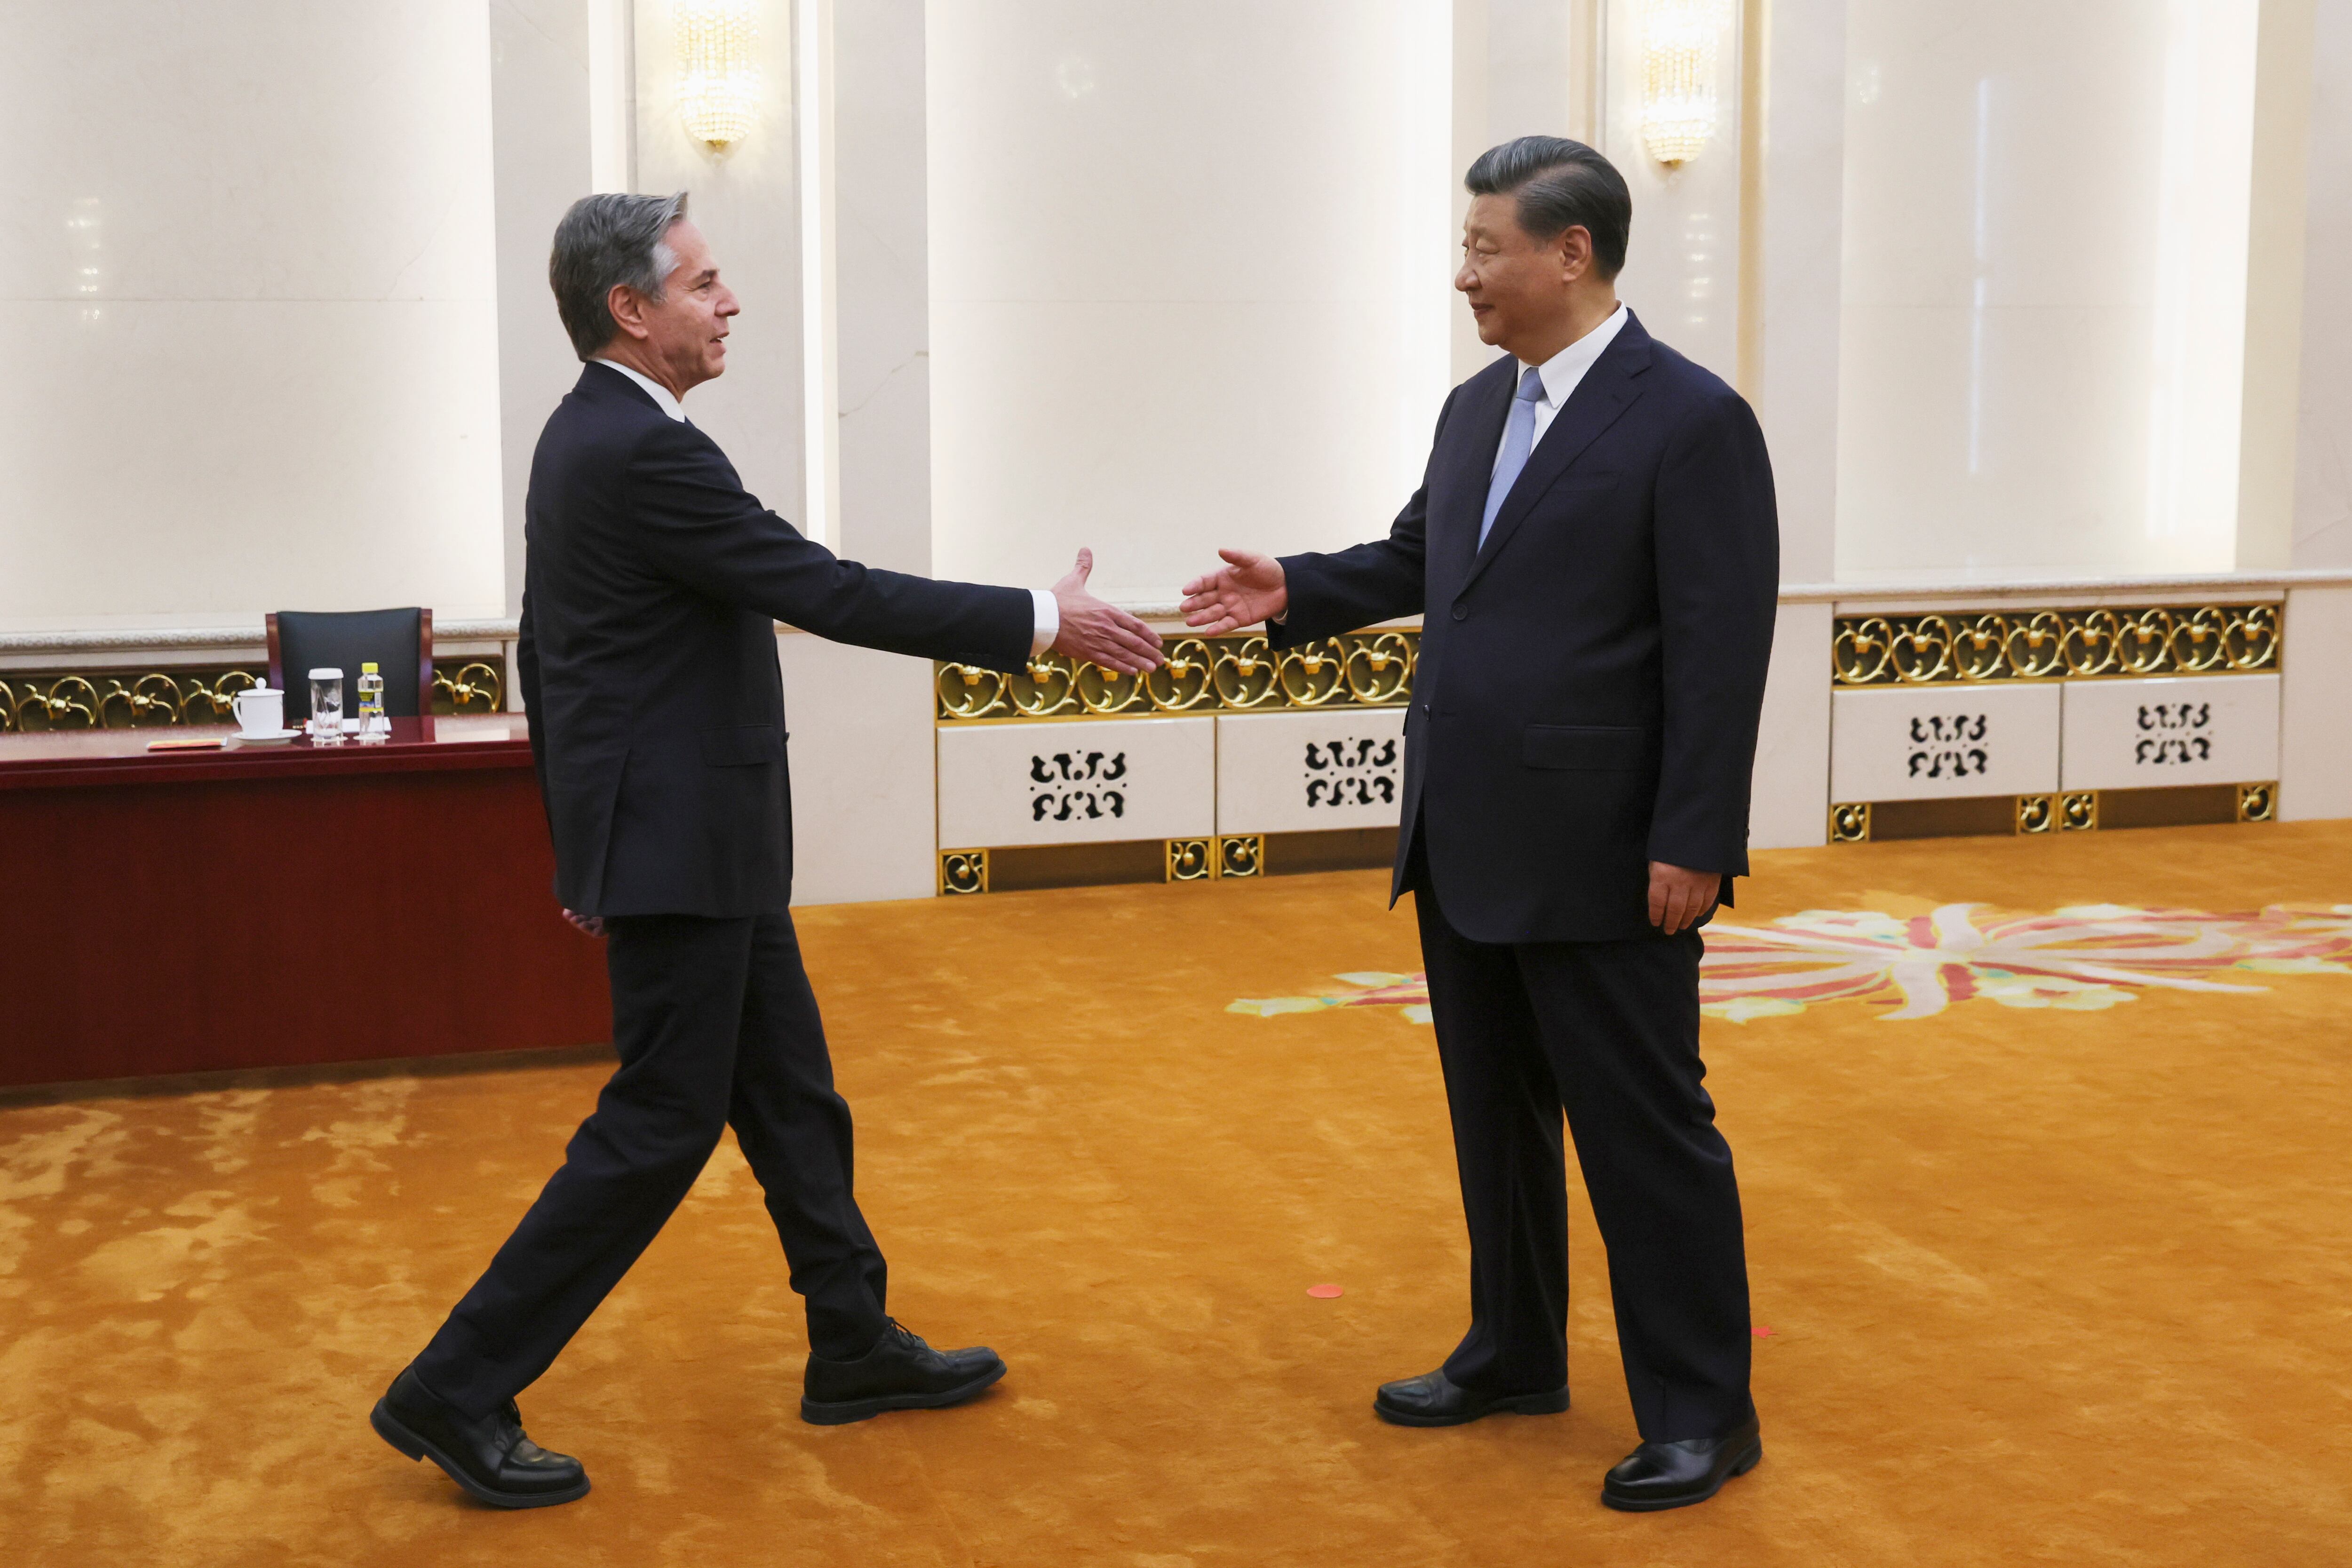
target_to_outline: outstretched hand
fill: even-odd
[[[1052,646],[1053,651],[1122,674],[1143,674],[1162,663],[1160,638],[1145,623],[1089,593],[1086,585],[1094,563],[1091,549],[1080,548],[1073,569],[1052,588],[1059,611],[1059,630]]]
[[[1188,625],[1213,636],[1282,616],[1287,608],[1286,577],[1277,558],[1245,551],[1221,549],[1219,554],[1228,565],[1184,584],[1182,606]]]

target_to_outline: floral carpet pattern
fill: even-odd
[[[1883,1007],[1882,1022],[1933,1017],[1955,1004],[1977,999],[2017,1008],[2105,1009],[2134,999],[2137,989],[2149,987],[2212,994],[2255,994],[2270,989],[2253,975],[2352,973],[2352,905],[2273,905],[2256,912],[2226,913],[2108,905],[2072,906],[2046,914],[2002,913],[1960,902],[1908,919],[1874,911],[1807,910],[1760,928],[1717,923],[1706,928],[1701,982],[1702,1011],[1733,1022],[1801,1013],[1813,1005],[1850,1000]],[[1400,1006],[1408,1022],[1427,1024],[1431,1016],[1423,975],[1353,972],[1333,977],[1353,989],[1337,994],[1235,1000],[1226,1011],[1262,1016],[1345,1007]]]

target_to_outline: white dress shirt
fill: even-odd
[[[1033,589],[1033,635],[1031,655],[1033,658],[1050,648],[1059,635],[1059,605],[1052,592]],[[622,374],[645,391],[667,416],[680,423],[688,423],[681,403],[667,388],[628,365],[601,356],[594,361]]]
[[[1538,368],[1544,392],[1537,401],[1531,448],[1540,441],[1559,412],[1588,371],[1623,327],[1628,314],[1622,301],[1610,317],[1583,336],[1565,347]],[[1494,465],[1490,465],[1490,472],[1500,464],[1502,445],[1499,441]]]

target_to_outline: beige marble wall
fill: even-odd
[[[1050,582],[1082,543],[1098,549],[1097,584],[1118,597],[1165,600],[1224,542],[1289,551],[1341,546],[1381,532],[1417,481],[1450,375],[1446,345],[1455,233],[1449,205],[1459,174],[1447,153],[1448,11],[1442,0],[1205,0],[1181,6],[1090,6],[1031,0],[933,0],[929,8],[933,562],[943,575]]]
[[[2330,2],[2314,6],[2304,244],[2291,560],[2297,568],[2352,567],[2352,6]]]
[[[265,610],[425,602],[450,618],[498,615],[505,608],[489,33],[482,0],[356,0],[329,7],[218,0],[197,12],[116,0],[24,0],[9,8],[10,47],[0,60],[0,132],[13,150],[10,196],[0,215],[0,289],[21,334],[0,414],[0,630],[256,623]]]
[[[1715,75],[1719,121],[1708,146],[1688,161],[1672,168],[1656,161],[1643,143],[1639,128],[1643,109],[1640,7],[1636,0],[1609,0],[1604,29],[1605,68],[1599,144],[1628,180],[1634,216],[1625,268],[1617,290],[1653,334],[1731,383],[1738,379],[1740,222],[1742,195],[1739,6],[1722,3]]]
[[[1849,0],[1837,570],[1841,576],[1993,576],[2022,571],[2216,571],[2235,563],[2257,0],[2090,0],[2057,7],[2033,0]]]
[[[507,614],[520,614],[524,566],[524,507],[533,451],[546,419],[579,376],[579,362],[561,325],[546,275],[554,226],[572,203],[592,189],[588,16],[582,0],[488,0],[491,66],[502,555]]]
[[[793,13],[791,0],[759,0],[755,45],[763,90],[757,122],[741,142],[716,150],[690,137],[677,114],[676,20],[670,0],[635,0],[634,188],[656,195],[684,188],[690,193],[689,213],[709,242],[721,272],[743,307],[730,335],[727,374],[689,395],[688,416],[725,450],[749,490],[787,518],[803,518],[803,310],[793,85]]]

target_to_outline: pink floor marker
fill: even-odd
[[[1343,1288],[1337,1284],[1326,1283],[1312,1286],[1307,1289],[1307,1294],[1317,1299],[1335,1299],[1343,1295]]]
[[[1759,1325],[1752,1328],[1751,1332],[1757,1338],[1772,1337],[1776,1334],[1777,1331],[1770,1327]]]

